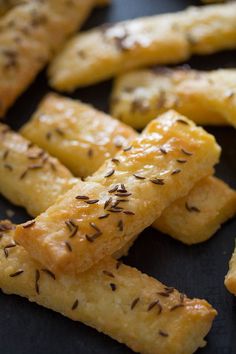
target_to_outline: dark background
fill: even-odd
[[[170,286],[174,286],[191,297],[205,298],[218,310],[219,314],[207,339],[209,344],[197,353],[206,354],[236,354],[236,299],[226,291],[223,283],[228,267],[228,262],[233,250],[236,234],[236,218],[226,223],[218,233],[209,241],[203,244],[188,247],[150,228],[144,231],[131,250],[129,255],[124,261]],[[0,354],[32,354],[57,354],[61,353],[72,354],[127,354],[132,352],[124,346],[82,324],[74,322],[56,313],[30,303],[25,299],[15,296],[6,296],[0,292]],[[84,28],[88,28],[106,22],[111,22],[146,15],[180,10],[189,5],[196,5],[198,1],[176,0],[113,0],[113,5],[109,8],[99,9],[94,11]],[[236,189],[236,130],[230,127],[220,128],[208,128],[209,132],[213,133],[223,149],[221,162],[217,167],[217,175]],[[29,117],[44,94],[48,91],[46,76],[43,72],[28,90],[7,114],[6,122],[17,130]],[[77,90],[72,96],[93,104],[97,107],[104,110],[108,110],[108,100],[111,89],[111,82],[106,82],[89,88]],[[236,67],[236,51],[229,51],[205,57],[193,57],[189,63],[192,67],[202,69],[212,69],[220,67]],[[0,197],[0,219],[6,218],[6,209],[14,209],[15,214],[12,220],[17,223],[27,220],[28,216],[23,209],[14,207],[4,199]]]

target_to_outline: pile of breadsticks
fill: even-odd
[[[0,193],[14,204],[24,207],[34,219],[17,226],[6,220],[0,221],[0,287],[4,292],[23,296],[72,319],[80,321],[103,332],[137,352],[149,354],[190,354],[205,345],[204,338],[210,330],[216,312],[206,300],[193,299],[121,262],[119,258],[126,254],[139,234],[146,228],[151,226],[186,244],[200,243],[210,238],[224,222],[236,214],[236,192],[214,175],[214,166],[219,162],[221,150],[214,137],[195,124],[230,125],[236,126],[236,70],[228,69],[203,72],[192,70],[187,67],[143,69],[143,66],[172,64],[184,61],[194,54],[209,54],[220,50],[236,48],[236,3],[190,8],[181,12],[131,20],[111,25],[105,25],[77,35],[67,40],[83,23],[93,8],[108,1],[99,0],[9,0],[0,5],[0,113],[2,117],[20,94],[27,88],[41,70],[50,62],[48,71],[50,86],[59,91],[69,91],[119,75],[116,79],[111,98],[111,117],[82,102],[51,93],[47,95],[27,123],[16,133],[7,125],[0,122]],[[235,251],[225,283],[227,288],[236,295],[236,255]],[[139,134],[135,128],[144,130]]]

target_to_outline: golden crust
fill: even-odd
[[[167,14],[131,20],[115,24],[109,27],[102,27],[80,34],[72,39],[59,54],[52,63],[49,69],[50,84],[58,90],[71,91],[77,87],[84,86],[106,79],[110,78],[128,70],[149,65],[175,63],[186,60],[193,54],[208,54],[222,49],[235,48],[236,44],[236,3],[201,7],[192,7],[184,11],[173,14]]]
[[[198,182],[190,192],[187,197],[180,199],[173,203],[162,213],[161,217],[154,222],[153,226],[164,233],[168,234],[186,244],[193,244],[205,241],[208,239],[220,228],[221,224],[230,218],[236,215],[236,192],[230,188],[227,184],[214,177],[208,177]]]
[[[209,72],[196,71],[184,68],[180,69],[173,69],[162,68],[155,70],[139,70],[123,75],[116,80],[113,91],[111,102],[111,112],[113,116],[136,128],[141,129],[152,119],[158,115],[172,108],[185,115],[200,125],[208,125],[231,124],[236,125],[236,70],[232,69],[217,70]]]
[[[122,135],[125,140],[124,148],[130,140],[138,135],[127,126],[119,124],[110,117],[94,109],[87,105],[53,94],[49,94],[44,100],[37,111],[33,116],[30,122],[26,123],[20,131],[23,135],[58,158],[77,175],[84,176],[93,172],[102,165],[106,158],[113,157],[118,149],[114,147],[113,140],[113,136]],[[161,230],[187,244],[201,242],[211,237],[221,224],[235,213],[235,193],[225,184],[214,178],[209,178],[198,183],[189,194],[188,196],[172,204],[155,223],[156,226],[160,225]],[[190,200],[193,204],[199,204],[204,213],[190,214],[186,209],[184,204]],[[46,139],[46,134],[54,132],[50,139]],[[176,234],[175,224],[177,223],[181,225]],[[126,247],[121,250],[122,254],[126,253]],[[103,139],[105,135],[105,143],[101,143],[101,136]],[[61,134],[55,133],[60,128]],[[93,154],[87,154],[93,150]],[[180,163],[185,162],[183,158]],[[149,75],[151,80],[152,74]],[[134,75],[136,79],[138,75]],[[209,196],[205,204],[207,196]]]
[[[197,299],[191,300],[180,294],[176,289],[166,287],[156,280],[132,268],[107,258],[88,271],[77,276],[56,274],[43,270],[41,265],[31,259],[25,250],[20,246],[9,248],[5,247],[13,243],[13,239],[10,233],[4,234],[0,241],[0,247],[8,253],[8,257],[4,257],[4,252],[0,252],[0,286],[5,293],[12,294],[17,294],[50,309],[58,312],[76,321],[81,321],[97,330],[107,334],[118,341],[127,345],[135,351],[147,354],[191,354],[201,347],[205,345],[204,338],[210,329],[216,312],[206,301]],[[160,296],[164,292],[167,296]]]
[[[69,35],[71,35],[85,20],[94,5],[94,0],[74,0],[70,2],[70,6],[63,0],[49,0],[44,2],[34,1],[25,2],[18,6],[12,8],[4,17],[0,19],[0,44],[2,49],[0,55],[0,74],[1,78],[0,87],[0,116],[3,116],[7,109],[26,88],[33,80],[38,73],[52,57],[52,56],[62,45]]]
[[[106,256],[114,253],[154,221],[156,217],[160,216],[163,210],[177,199],[187,194],[198,180],[212,173],[212,167],[218,161],[220,150],[214,138],[174,111],[170,111],[148,125],[142,136],[133,141],[131,149],[119,153],[115,156],[119,161],[118,165],[110,159],[91,177],[85,182],[80,182],[44,213],[37,218],[29,229],[23,225],[16,227],[16,240],[22,244],[33,257],[52,270],[74,271],[79,272],[84,271]],[[180,170],[177,159],[183,157],[183,149],[193,154]],[[71,220],[77,227],[73,238],[69,237],[71,233],[67,225]],[[127,203],[121,202],[117,206],[116,199],[128,199]],[[165,147],[169,153],[163,154],[159,148]],[[99,219],[105,213],[109,213],[109,218]],[[135,215],[126,214],[123,210],[132,211]],[[138,175],[146,179],[137,178],[133,174]],[[107,206],[107,199],[112,199]]]
[[[94,172],[109,158],[114,156],[121,147],[127,147],[137,134],[133,129],[86,104],[67,98],[53,94],[49,94],[42,102],[30,121],[25,124],[21,130],[22,135],[35,143],[57,158],[77,176],[86,177]]]
[[[30,215],[36,216],[44,211],[55,202],[58,197],[66,192],[74,186],[77,181],[67,169],[56,159],[51,157],[45,152],[22,137],[18,134],[10,130],[6,125],[0,124],[0,192],[14,204],[22,206],[26,208]]]
[[[229,269],[227,274],[225,278],[225,285],[229,292],[230,292],[236,296],[236,247],[235,249],[230,260],[229,265]]]

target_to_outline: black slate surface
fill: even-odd
[[[224,288],[223,282],[228,266],[228,261],[232,252],[236,235],[236,218],[226,223],[216,235],[206,243],[190,247],[185,246],[167,236],[161,234],[150,228],[143,233],[135,244],[125,262],[158,279],[170,286],[174,286],[193,297],[205,298],[218,310],[219,314],[207,339],[209,344],[204,348],[198,351],[199,354],[236,354],[236,300]],[[124,346],[82,324],[71,321],[58,314],[38,306],[16,296],[8,296],[0,293],[0,354],[16,354],[57,354],[61,353],[70,354],[127,354],[133,352]],[[170,11],[176,11],[197,3],[189,0],[113,0],[113,7],[95,10],[84,28],[88,28],[106,22],[114,22],[120,20]],[[48,90],[46,77],[43,72],[28,90],[7,114],[6,121],[12,128],[17,129],[28,119],[42,97]],[[213,133],[223,149],[221,162],[217,167],[217,175],[236,188],[236,130],[229,128],[208,128],[209,132]],[[107,110],[109,96],[111,88],[111,82],[107,82],[88,88],[77,90],[72,96],[93,104],[98,108]],[[228,51],[205,57],[194,57],[189,62],[192,67],[202,69],[212,69],[220,67],[236,67],[236,51]],[[0,218],[6,218],[6,209],[14,209],[15,213],[13,221],[18,223],[27,220],[28,216],[23,209],[14,207],[4,199],[0,197]]]

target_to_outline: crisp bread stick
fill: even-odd
[[[16,240],[24,246],[32,256],[53,271],[71,271],[82,272],[89,268],[107,255],[111,255],[152,223],[161,214],[164,209],[177,199],[187,194],[198,180],[212,173],[214,164],[218,161],[220,150],[213,137],[208,134],[201,128],[197,128],[193,123],[174,111],[170,111],[149,124],[143,134],[133,142],[131,147],[117,154],[115,159],[109,160],[91,177],[84,182],[80,182],[44,213],[39,216],[31,223],[29,228],[24,225],[18,226],[16,230]],[[186,156],[186,152],[190,154],[187,163],[180,167],[177,160]],[[73,223],[76,228],[71,239],[68,221]],[[167,153],[162,153],[165,148]]]
[[[14,204],[24,207],[28,212],[33,217],[38,215],[55,203],[58,198],[64,194],[77,183],[77,179],[73,177],[71,173],[56,159],[49,156],[46,152],[22,137],[22,136],[12,131],[6,125],[0,124],[0,192],[9,200]],[[137,236],[114,253],[114,258],[118,258],[127,255]]]
[[[0,254],[0,287],[6,294],[17,294],[50,309],[58,312],[76,321],[80,321],[110,336],[120,342],[125,344],[135,351],[147,354],[190,354],[205,345],[204,338],[210,329],[216,312],[206,301],[195,299],[191,300],[173,288],[167,287],[156,280],[132,268],[107,258],[86,272],[79,275],[62,275],[52,273],[30,258],[27,252],[19,245],[10,248],[9,245],[14,245],[13,239],[9,231],[4,233],[0,241],[0,246],[3,250]]]
[[[30,121],[25,124],[20,132],[27,138],[40,146],[54,156],[55,156],[77,176],[86,177],[96,171],[104,162],[108,158],[112,157],[122,148],[128,147],[137,134],[133,129],[126,125],[97,110],[86,104],[67,98],[53,94],[49,94],[42,102]]]
[[[174,69],[162,68],[150,70],[137,70],[119,77],[115,83],[111,101],[111,114],[115,117],[136,128],[140,129],[146,126],[147,123],[158,115],[172,108],[194,120],[197,124],[204,125],[212,125],[231,124],[236,125],[236,70],[232,69],[224,69],[206,72],[191,70],[187,67]]]
[[[185,60],[193,54],[208,54],[217,51],[236,47],[236,2],[231,4],[200,7],[192,7],[184,11],[173,14],[167,14],[131,20],[104,27],[97,28],[78,35],[70,41],[52,63],[49,70],[49,76],[51,85],[59,90],[71,91],[77,87],[93,84],[102,80],[110,78],[128,70],[148,65],[175,63]]]
[[[58,197],[68,191],[78,181],[72,175],[57,159],[50,156],[44,151],[31,143],[18,134],[12,131],[6,125],[0,124],[0,192],[13,203],[25,207],[31,216],[36,216],[44,211],[55,202]]]
[[[182,198],[171,204],[162,214],[160,218],[156,220],[153,226],[159,230],[187,244],[193,244],[205,241],[208,239],[220,228],[221,224],[230,218],[236,215],[236,191],[232,190],[229,186],[220,180],[214,177],[208,177],[198,182],[190,192],[187,197]]]
[[[229,263],[229,269],[227,274],[225,278],[225,285],[229,292],[230,292],[236,296],[236,247],[232,255],[231,259]]]
[[[44,99],[39,108],[30,121],[25,124],[21,130],[23,135],[58,158],[69,168],[78,175],[86,175],[84,168],[91,173],[95,170],[94,165],[98,168],[107,157],[114,157],[117,148],[114,149],[113,138],[111,135],[114,126],[118,128],[119,136],[123,130],[128,140],[132,137],[137,136],[133,130],[126,128],[124,124],[120,125],[110,117],[99,112],[89,106],[76,101],[53,94],[50,94]],[[208,178],[199,182],[187,196],[174,203],[164,211],[162,215],[154,225],[160,225],[160,230],[163,231],[187,244],[196,243],[204,241],[212,236],[222,223],[235,214],[236,202],[236,194],[227,185],[215,178]],[[191,213],[186,209],[186,205],[190,200],[192,205],[197,205],[201,209],[201,213]],[[102,146],[101,141],[105,136],[110,138]],[[180,165],[186,162],[185,158],[179,160]],[[125,141],[124,147],[128,145],[128,141]],[[181,227],[175,228],[177,222]],[[61,134],[55,133],[59,130]]]
[[[20,5],[13,7],[5,16],[0,19],[0,44],[1,48],[0,57],[0,74],[1,78],[0,87],[0,116],[3,116],[9,106],[14,103],[15,99],[24,91],[33,80],[38,73],[52,57],[65,41],[85,20],[95,4],[95,0],[74,0],[70,1],[70,5],[64,0],[49,0],[44,2],[34,1],[28,1]]]

